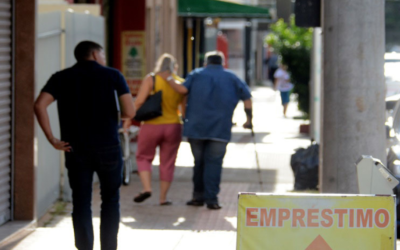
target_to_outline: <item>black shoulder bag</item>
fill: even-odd
[[[133,118],[138,121],[145,121],[156,118],[157,117],[162,116],[162,105],[161,107],[162,99],[162,91],[159,91],[149,96],[142,106],[137,110],[136,114],[137,115]],[[156,74],[152,73],[151,74],[153,81],[153,92],[155,91],[156,79],[155,75]]]

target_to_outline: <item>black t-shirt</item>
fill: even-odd
[[[70,143],[74,151],[81,150],[105,148],[119,144],[118,129],[119,125],[118,120],[117,99],[115,93],[119,96],[130,93],[129,89],[125,80],[121,73],[117,70],[102,66],[94,61],[79,62],[72,67],[56,73],[49,80],[42,90],[52,95],[57,101],[61,133],[61,140]]]

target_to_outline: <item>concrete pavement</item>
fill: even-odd
[[[185,206],[186,201],[191,198],[192,185],[191,181],[193,160],[188,143],[182,142],[178,155],[175,177],[168,198],[173,201],[173,205],[164,207],[158,205],[158,157],[154,160],[153,195],[150,199],[141,204],[132,203],[132,197],[142,190],[139,179],[135,174],[130,185],[121,188],[121,209],[122,215],[119,238],[119,249],[152,249],[175,250],[200,249],[222,249],[226,250],[235,249],[236,241],[237,192],[286,192],[293,189],[293,175],[289,165],[290,157],[295,148],[308,146],[310,142],[308,138],[298,133],[299,125],[304,121],[287,118],[283,118],[279,94],[266,87],[260,87],[253,90],[254,108],[254,125],[256,133],[256,148],[258,152],[262,169],[261,174],[264,185],[260,187],[256,167],[254,146],[250,132],[238,126],[233,128],[233,142],[229,144],[224,162],[223,180],[219,197],[223,208],[218,211],[211,211],[203,207],[198,208]],[[39,227],[30,235],[19,241],[9,241],[2,249],[13,249],[17,250],[34,249],[74,249],[71,215],[71,204],[67,204],[63,214],[54,215],[51,221],[49,215],[39,223]],[[100,199],[98,186],[96,184],[93,199],[93,208],[95,235],[95,250],[99,249],[99,217]],[[241,103],[235,113],[234,120],[239,126],[246,120]],[[301,115],[297,110],[296,103],[292,102],[289,107],[288,116],[292,117]]]

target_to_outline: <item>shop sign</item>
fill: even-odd
[[[146,60],[145,53],[145,31],[123,31],[122,34],[122,57],[122,72],[126,79],[129,87],[133,95],[137,95],[142,80],[146,74],[145,61]]]
[[[395,233],[396,221],[395,196],[353,195],[282,195],[247,193],[239,193],[238,216],[237,243],[237,250],[269,249],[292,250],[331,250],[360,249],[367,250],[386,249],[384,250],[395,249],[396,241]]]

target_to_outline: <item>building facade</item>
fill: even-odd
[[[96,40],[105,47],[108,55],[109,65],[122,71],[127,79],[133,94],[137,91],[143,77],[152,70],[158,57],[164,53],[170,53],[176,57],[180,66],[179,75],[185,75],[193,69],[202,65],[206,48],[206,27],[218,24],[218,15],[229,17],[269,17],[269,11],[227,2],[209,2],[211,7],[202,12],[203,4],[198,0],[120,0],[116,1],[106,0],[0,0],[0,161],[0,226],[15,221],[26,221],[32,224],[46,212],[57,199],[68,199],[68,183],[64,166],[63,154],[56,151],[49,145],[34,119],[33,104],[42,87],[53,72],[60,70],[73,64],[72,50],[80,40]],[[53,104],[49,110],[52,126],[58,134],[58,121],[56,108]],[[95,26],[84,26],[88,21]],[[211,16],[211,25],[206,19]],[[0,227],[0,248],[1,244],[1,226]]]
[[[35,175],[34,164],[34,119],[33,115],[34,83],[35,29],[35,2],[28,0],[1,0],[0,5],[0,97],[0,203],[0,224],[4,224],[12,220],[26,220],[30,221],[35,219],[34,179]]]

